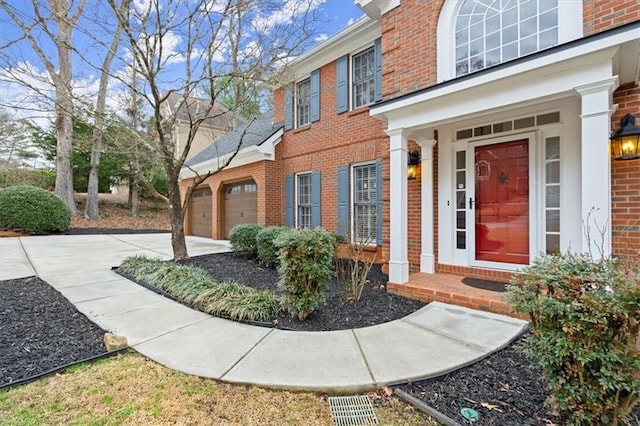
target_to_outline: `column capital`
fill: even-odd
[[[573,89],[582,96],[608,91],[609,94],[611,94],[616,90],[619,85],[619,81],[618,76],[614,76],[610,78],[584,85],[577,86]]]
[[[409,134],[409,130],[405,128],[396,128],[392,129],[388,129],[384,132],[390,137],[398,137],[408,138]]]

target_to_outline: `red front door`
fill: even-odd
[[[475,238],[476,260],[517,264],[529,264],[529,168],[528,139],[504,143],[475,147]]]

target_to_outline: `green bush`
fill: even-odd
[[[640,291],[638,270],[622,271],[616,261],[610,259],[594,260],[588,255],[543,255],[515,278],[508,290],[508,298],[517,313],[530,315],[532,331],[526,343],[525,353],[543,368],[554,395],[557,408],[565,423],[572,425],[608,424],[627,424],[631,410],[640,402],[640,354],[638,344],[640,317]]]
[[[61,199],[43,189],[31,186],[14,186],[0,189],[0,229],[7,230],[12,230],[34,234],[44,234],[66,230],[70,227],[71,215],[70,210]]]
[[[289,228],[277,226],[269,226],[271,227],[266,227],[260,230],[256,236],[257,252],[258,260],[264,265],[268,267],[279,266],[279,249],[275,244],[276,239],[284,232],[288,231]]]
[[[241,224],[233,227],[229,234],[229,239],[233,250],[242,253],[249,258],[256,258],[258,254],[256,235],[264,228],[260,225],[256,224]]]
[[[47,190],[55,187],[55,182],[56,176],[55,172],[47,170],[8,168],[0,168],[0,188],[25,185],[38,187]]]
[[[331,276],[335,247],[335,239],[331,234],[321,229],[305,229],[297,231],[285,232],[276,240],[276,245],[280,250],[280,260],[281,264],[279,269],[281,277],[280,286],[285,294],[285,303],[288,310],[302,321],[325,301],[326,286]]]
[[[236,320],[265,321],[273,322],[281,308],[282,302],[279,297],[266,291],[261,291],[236,283],[218,283],[204,270],[198,267],[181,265],[140,256],[126,258],[118,270],[131,275],[138,280],[142,280],[166,292],[181,302],[203,312]]]

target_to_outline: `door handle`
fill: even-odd
[[[469,209],[473,209],[474,204],[475,202],[473,198],[471,196],[469,199]]]

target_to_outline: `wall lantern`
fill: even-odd
[[[417,150],[413,150],[408,153],[407,176],[408,180],[415,180],[416,178],[420,160],[419,152]]]
[[[626,114],[621,120],[621,127],[614,134],[611,138],[611,148],[613,155],[616,160],[628,160],[640,158],[639,143],[640,145],[640,127],[635,125],[635,117],[631,114]]]

